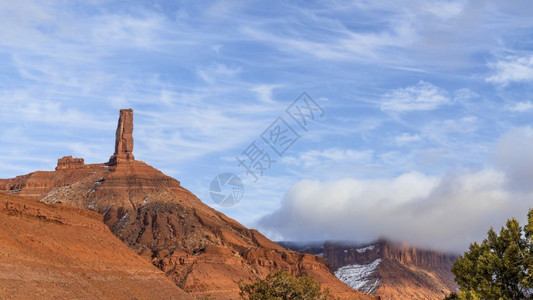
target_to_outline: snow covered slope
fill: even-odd
[[[369,264],[353,264],[345,266],[340,268],[334,272],[335,276],[351,287],[358,290],[365,292],[363,293],[371,294],[375,292],[379,286],[380,282],[379,278],[376,273],[379,263],[383,260],[377,259]]]

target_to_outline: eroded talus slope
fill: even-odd
[[[113,235],[101,221],[101,216],[91,211],[66,207],[49,206],[30,199],[0,194],[0,299],[175,299],[186,299],[193,298],[176,286],[159,270],[138,256]]]

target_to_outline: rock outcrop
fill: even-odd
[[[317,279],[336,296],[345,299],[374,299],[354,290],[335,277],[322,258],[288,250],[271,241],[257,231],[246,228],[234,220],[204,204],[193,194],[182,186],[179,181],[166,175],[143,162],[133,160],[132,119],[132,112],[122,110],[118,127],[115,153],[109,163],[87,165],[82,169],[62,169],[50,172],[39,171],[0,182],[0,188],[9,193],[29,197],[50,204],[62,204],[91,210],[101,214],[105,223],[120,240],[164,272],[178,286],[197,298],[202,299],[209,295],[216,299],[239,299],[238,281],[242,280],[250,282],[265,277],[271,272],[281,269],[286,269],[295,274],[307,274]]]
[[[0,194],[0,299],[187,299],[193,298],[177,287],[159,270],[137,255],[112,234],[102,222],[102,216],[91,211],[63,206],[49,206],[31,199],[8,195]]]
[[[134,160],[133,151],[134,142],[133,139],[133,109],[121,109],[118,123],[116,132],[115,151],[109,160],[108,164],[112,166],[120,163],[132,161]]]
[[[329,264],[331,270],[343,281],[353,287],[366,293],[379,296],[383,299],[442,299],[457,288],[451,268],[457,257],[456,255],[421,249],[404,244],[395,243],[382,239],[372,243],[364,245],[346,242],[328,242],[321,244],[280,243],[294,250],[319,255]]]
[[[71,169],[80,169],[85,167],[84,159],[82,158],[74,158],[71,156],[65,156],[61,158],[60,158],[55,169],[56,171],[60,170]]]

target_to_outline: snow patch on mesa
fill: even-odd
[[[367,251],[370,251],[374,249],[374,245],[371,245],[363,248],[357,249],[355,250],[359,253],[363,253]]]
[[[351,287],[364,293],[371,294],[376,291],[379,286],[380,282],[379,278],[373,275],[382,260],[381,259],[377,259],[370,264],[360,265],[356,264],[350,265],[345,266],[340,268],[334,273],[336,277]]]

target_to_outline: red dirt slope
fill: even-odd
[[[118,239],[112,235],[108,228],[102,223],[100,215],[90,211],[62,206],[48,206],[37,201],[0,193],[0,299],[34,299],[51,298],[90,299],[193,299],[177,287],[159,270],[134,253]]]

